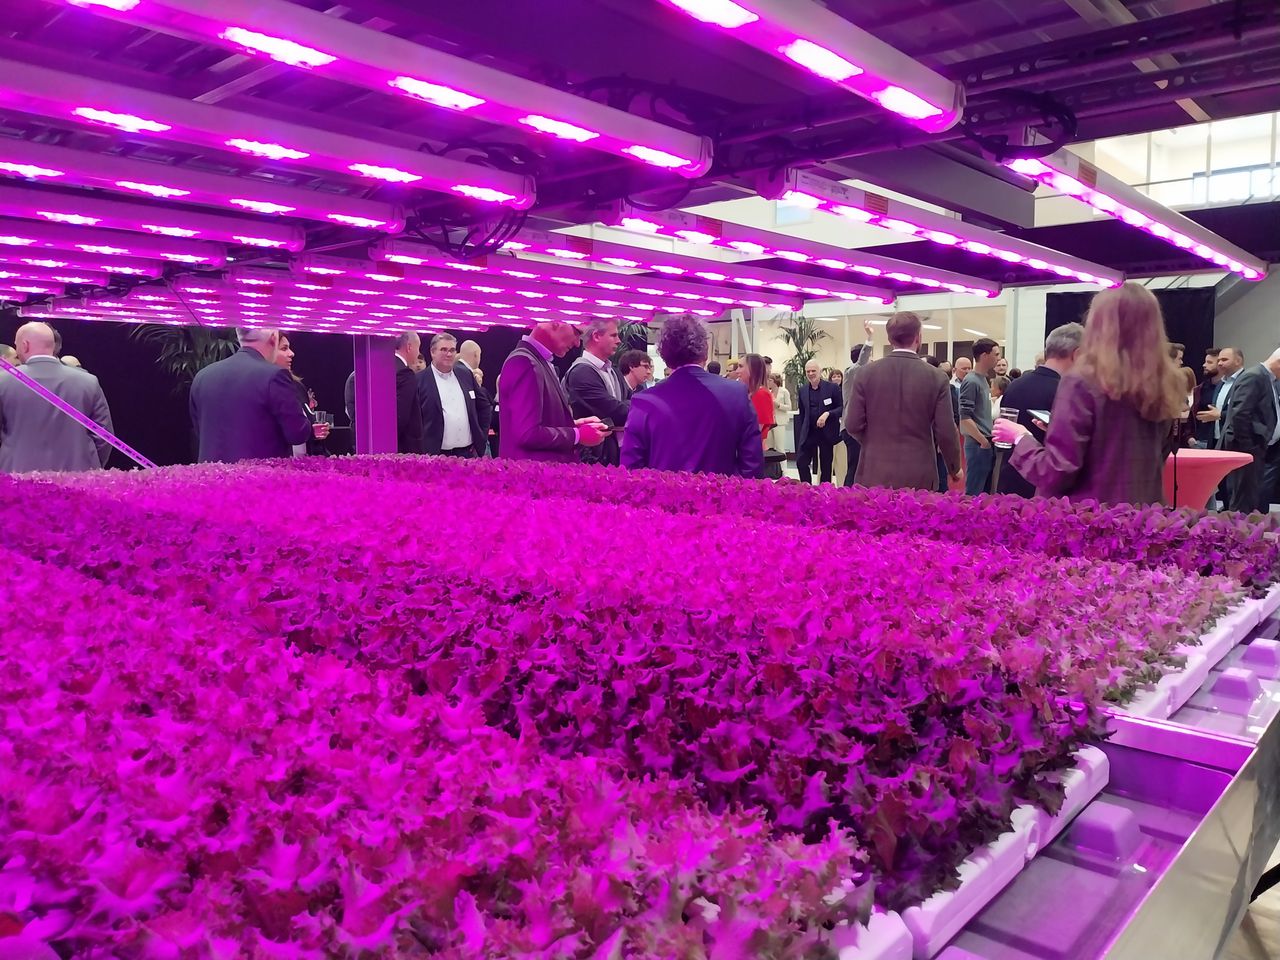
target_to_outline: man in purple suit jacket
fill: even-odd
[[[577,445],[592,446],[599,445],[608,434],[608,429],[596,416],[574,420],[566,393],[552,363],[552,357],[563,357],[577,342],[578,332],[565,321],[546,321],[537,324],[530,335],[524,337],[505,361],[499,379],[500,456],[513,459],[565,462],[577,462]]]
[[[659,336],[657,350],[672,373],[660,384],[633,396],[621,451],[622,467],[760,477],[764,466],[760,424],[742,384],[707,373],[703,366],[708,358],[709,335],[705,324],[693,314],[668,318]]]

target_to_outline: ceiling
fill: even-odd
[[[417,0],[301,0],[305,6],[549,85],[563,87],[713,138],[717,161],[709,174],[692,182],[611,156],[537,140],[518,131],[200,42],[117,21],[63,2],[28,0],[0,12],[0,57],[156,91],[395,146],[521,170],[537,179],[538,199],[526,222],[546,228],[594,221],[603,203],[639,195],[658,206],[683,207],[742,195],[760,174],[785,164],[814,167],[840,179],[855,175],[857,161],[928,155],[922,170],[976,170],[992,183],[992,202],[1030,187],[990,161],[990,151],[1031,125],[1062,142],[1076,142],[1280,110],[1280,5],[1271,0],[828,0],[829,9],[967,88],[965,122],[942,134],[925,134],[851,94],[690,19],[657,0],[493,0],[424,4]],[[339,175],[304,172],[240,155],[47,119],[0,106],[0,136],[111,154],[268,182],[407,204],[412,232],[437,239],[495,214],[483,205]],[[1202,269],[1206,264],[1111,220],[1044,231],[1011,228],[1010,232],[1042,243],[1051,240],[1129,273]],[[1045,282],[1025,270],[931,244],[899,244],[897,255],[1006,283]],[[1208,214],[1224,236],[1259,257],[1280,259],[1270,213],[1241,207],[1232,215]],[[372,237],[361,229],[304,223],[307,250],[359,256]],[[936,202],[948,179],[922,173],[886,187]],[[1016,228],[1016,219],[983,208],[987,200],[957,197],[951,208],[985,222]],[[43,185],[49,192],[89,192]]]

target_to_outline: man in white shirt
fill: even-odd
[[[1214,431],[1215,445],[1220,443],[1222,435],[1222,412],[1227,408],[1231,390],[1245,364],[1243,352],[1239,348],[1227,347],[1219,351],[1218,370],[1221,381],[1213,403],[1196,415],[1199,422],[1214,422]]]
[[[423,423],[423,449],[427,454],[469,458],[482,456],[485,448],[485,439],[479,424],[476,408],[476,383],[466,365],[457,363],[457,341],[451,334],[440,333],[430,340],[430,365],[417,376],[417,396]]]

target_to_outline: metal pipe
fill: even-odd
[[[1084,76],[1093,81],[1100,81],[1112,75],[1123,76],[1133,69],[1135,59],[1146,59],[1168,53],[1186,54],[1199,53],[1203,55],[1196,65],[1236,58],[1246,54],[1259,54],[1271,51],[1280,35],[1280,23],[1249,34],[1251,43],[1243,44],[1234,38],[1214,36],[1187,42],[1168,42],[1137,53],[1131,50],[1123,50],[1084,62],[1066,62],[1037,71],[1034,66],[1029,70],[983,80],[972,81],[965,87],[971,95],[1003,89],[1018,83],[1029,81],[1039,85],[1067,77]]]

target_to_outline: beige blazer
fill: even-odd
[[[914,353],[896,352],[853,373],[844,423],[846,431],[862,445],[855,482],[861,485],[936,490],[938,481],[936,454],[940,450],[949,473],[957,473],[960,465],[960,444],[953,417],[949,382],[941,371],[921,361]]]

